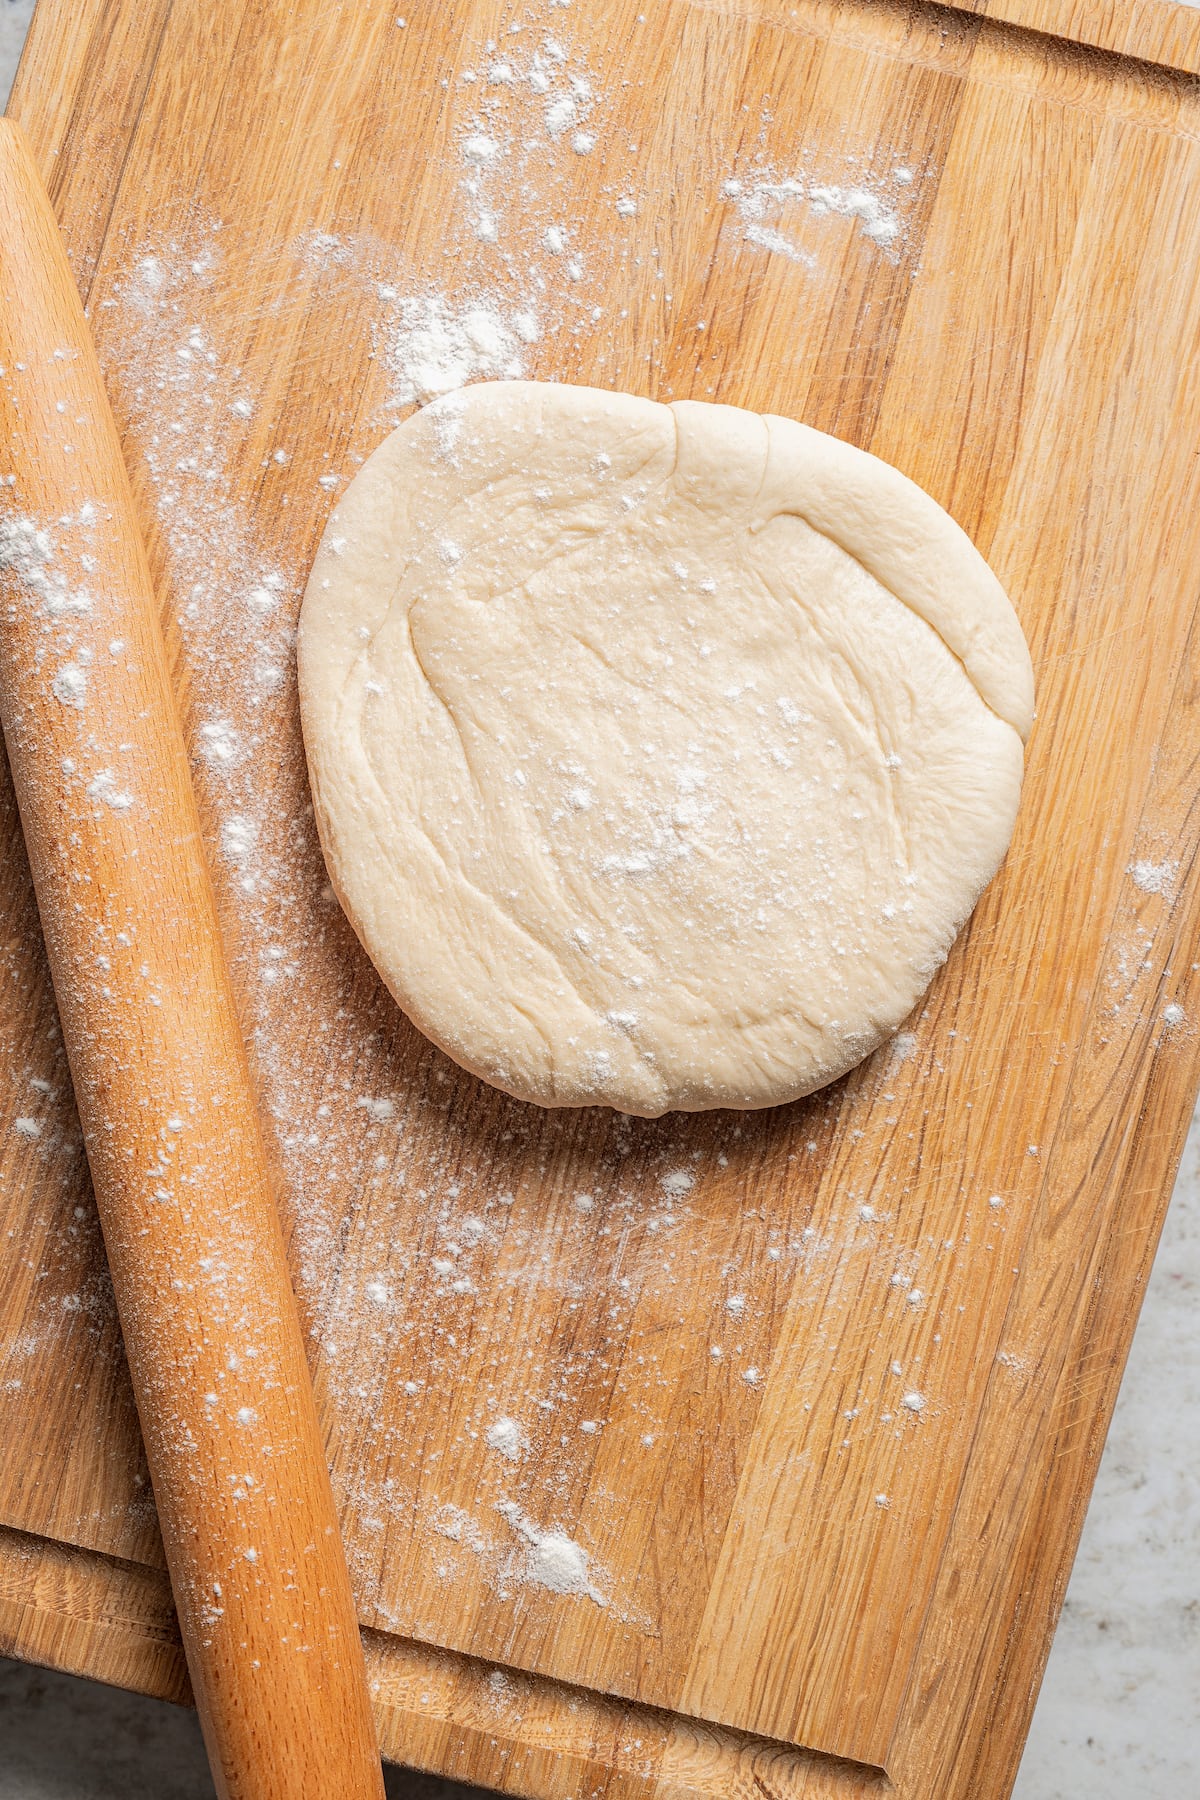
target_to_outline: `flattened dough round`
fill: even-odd
[[[793,421],[695,401],[669,404],[555,383],[480,383],[436,401],[392,433],[356,475],[327,527],[305,595],[298,639],[302,718],[318,825],[333,884],[367,951],[405,1013],[456,1061],[517,1097],[549,1107],[601,1103],[635,1114],[780,1104],[835,1079],[895,1030],[924,990],[1007,848],[1016,812],[1033,703],[1030,655],[1008,598],[969,540],[930,497],[885,462]]]

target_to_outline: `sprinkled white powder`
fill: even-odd
[[[578,114],[578,102],[574,96],[568,94],[560,97],[549,104],[545,112],[546,127],[551,136],[556,136],[575,122]]]
[[[485,1436],[486,1445],[508,1460],[515,1462],[520,1460],[526,1447],[526,1439],[519,1422],[508,1416],[502,1416],[491,1425]]]
[[[500,147],[494,139],[482,133],[475,133],[465,139],[462,146],[464,158],[470,163],[486,164],[495,160],[500,154]]]
[[[811,268],[816,268],[816,259],[813,254],[800,248],[776,229],[752,223],[746,226],[744,234],[745,241],[755,246],[784,256],[795,262]]]
[[[61,703],[76,709],[82,709],[86,703],[87,685],[87,672],[79,663],[69,662],[60,667],[51,681],[51,691]]]
[[[1184,1008],[1177,1003],[1173,1002],[1165,1006],[1162,1013],[1163,1024],[1170,1028],[1177,1027],[1185,1022],[1186,1016]]]
[[[64,570],[58,562],[60,547],[50,532],[28,517],[10,516],[0,520],[0,569],[11,569],[31,595],[40,601],[45,612],[52,619],[87,616],[92,610],[92,598],[85,588],[72,588]],[[64,515],[58,522],[60,527],[73,535],[81,530],[88,531],[96,521],[96,509],[92,502],[84,502],[76,515]],[[93,558],[85,554],[79,554],[80,567],[86,569],[94,566]]]
[[[53,555],[53,543],[49,533],[38,527],[34,520],[19,515],[0,520],[0,567],[15,568],[27,582],[39,576]]]
[[[224,854],[231,862],[242,864],[250,858],[258,841],[259,831],[255,821],[244,814],[234,814],[225,820],[221,827],[221,847]]]
[[[447,1504],[439,1509],[433,1520],[433,1529],[441,1536],[455,1543],[460,1543],[478,1552],[486,1549],[486,1541],[477,1524],[465,1510],[452,1504]]]
[[[925,1407],[927,1403],[925,1396],[919,1392],[914,1390],[907,1393],[902,1397],[901,1404],[904,1408],[914,1413],[920,1413]]]
[[[694,1178],[687,1170],[675,1169],[664,1174],[660,1179],[660,1186],[667,1195],[674,1197],[680,1197],[694,1189]]]
[[[890,244],[899,232],[899,219],[894,211],[882,203],[878,195],[862,187],[815,186],[809,189],[808,198],[812,210],[819,214],[827,212],[858,219],[864,236],[881,245]]]
[[[1178,868],[1178,863],[1165,860],[1159,862],[1143,859],[1135,862],[1128,871],[1137,887],[1145,893],[1162,895],[1169,898],[1173,890],[1173,884]]]
[[[586,1596],[602,1607],[608,1602],[591,1580],[589,1554],[583,1547],[561,1530],[542,1530],[525,1516],[515,1502],[503,1501],[496,1507],[515,1532],[523,1538],[527,1546],[522,1574],[525,1581],[560,1595]]]
[[[110,768],[104,768],[98,772],[91,782],[87,785],[86,792],[89,797],[101,801],[115,811],[127,811],[135,804],[133,794],[118,788],[116,775]]]
[[[371,1119],[378,1122],[385,1122],[394,1118],[396,1109],[394,1101],[387,1097],[376,1098],[363,1095],[357,1098],[355,1105],[366,1112]]]
[[[894,250],[903,235],[903,220],[894,202],[902,197],[894,191],[898,183],[902,191],[907,185],[894,170],[880,177],[864,169],[859,181],[852,184],[814,182],[799,175],[780,177],[766,169],[750,183],[731,177],[721,185],[722,196],[733,201],[742,220],[744,241],[815,270],[818,258],[779,228],[782,222],[795,208],[816,219],[832,215],[858,220],[861,235],[880,249]]]
[[[198,734],[198,752],[208,764],[218,768],[227,767],[235,763],[239,758],[241,746],[239,737],[230,719],[220,719],[201,724]]]
[[[519,352],[523,343],[536,342],[540,332],[536,316],[523,307],[510,314],[495,304],[475,303],[457,311],[438,296],[414,296],[400,301],[397,320],[390,329],[386,360],[397,380],[396,397],[401,404],[430,399],[461,386],[470,380],[488,377],[517,378],[524,372]]]
[[[18,1116],[14,1121],[14,1129],[18,1135],[31,1140],[41,1136],[42,1128],[40,1123],[34,1118],[27,1116]]]

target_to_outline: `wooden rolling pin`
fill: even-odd
[[[15,126],[0,121],[0,710],[193,1686],[219,1794],[238,1800],[355,1800],[384,1793],[357,1623],[277,1214],[273,1205],[151,582],[121,451],[78,293],[33,158]]]

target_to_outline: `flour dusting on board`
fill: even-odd
[[[667,320],[678,303],[675,289],[696,273],[670,263],[653,235],[648,243],[630,235],[633,219],[654,216],[672,195],[645,185],[638,147],[613,130],[610,84],[573,48],[560,23],[529,48],[524,34],[502,45],[488,41],[445,78],[458,128],[451,135],[457,202],[444,221],[441,253],[449,261],[450,289],[397,265],[376,242],[314,228],[296,246],[306,266],[327,286],[354,280],[371,289],[380,307],[375,329],[379,358],[393,376],[391,401],[401,407],[435,398],[476,379],[519,378],[530,372],[532,347],[539,346],[538,372],[546,374],[546,345],[555,357],[570,354],[571,338],[602,342],[618,335],[628,310],[612,305],[615,269],[650,269]],[[710,172],[711,205],[734,208],[745,244],[776,254],[817,275],[823,268],[820,220],[851,220],[865,249],[896,259],[907,247],[920,176],[901,159],[848,149],[841,157],[797,162],[784,174],[760,152],[733,173]],[[613,218],[606,232],[589,234],[574,195],[580,158],[605,159],[600,193]],[[706,321],[680,321],[702,331]]]
[[[1167,859],[1157,861],[1148,858],[1135,861],[1129,871],[1135,884],[1143,893],[1161,895],[1169,900],[1173,894],[1174,884],[1178,871],[1178,863]]]
[[[514,1590],[540,1590],[563,1598],[588,1599],[601,1608],[608,1608],[612,1579],[599,1569],[588,1550],[560,1526],[541,1527],[512,1499],[500,1498],[492,1509],[503,1520],[508,1532],[498,1535],[481,1524],[478,1518],[455,1504],[437,1507],[430,1522],[437,1537],[468,1551],[486,1586],[501,1599],[513,1598]],[[453,1579],[460,1573],[457,1565],[441,1554],[436,1569],[442,1579]],[[634,1623],[633,1615],[621,1613],[622,1622]]]
[[[526,1545],[522,1575],[523,1579],[530,1584],[560,1595],[585,1596],[603,1608],[607,1603],[605,1596],[592,1579],[589,1555],[583,1547],[560,1529],[540,1529],[521,1510],[515,1502],[503,1501],[497,1509]]]
[[[962,1287],[964,1244],[907,1243],[900,1229],[909,1177],[884,1173],[810,1217],[838,1101],[816,1098],[780,1134],[743,1120],[607,1120],[585,1144],[563,1121],[486,1094],[411,1032],[366,966],[327,881],[314,830],[297,723],[293,633],[316,537],[344,484],[411,405],[437,397],[437,446],[452,459],[460,422],[454,396],[469,381],[521,374],[671,394],[667,342],[708,343],[714,327],[696,300],[708,276],[679,252],[671,228],[679,173],[616,118],[624,74],[572,41],[570,9],[551,8],[540,25],[460,48],[456,65],[433,73],[450,200],[438,239],[381,243],[336,196],[276,242],[186,206],[123,254],[92,315],[120,418],[135,446],[152,551],[187,665],[187,729],[233,958],[301,1287],[333,1415],[357,1436],[359,1466],[344,1497],[361,1525],[349,1547],[358,1589],[397,1630],[422,1625],[385,1587],[383,1536],[408,1529],[438,1581],[478,1582],[513,1605],[598,1605],[639,1632],[656,1629],[655,1601],[622,1574],[615,1549],[628,1519],[624,1469],[674,1455],[680,1387],[719,1394],[720,1429],[700,1427],[688,1456],[717,1466],[754,1429],[782,1304],[813,1305],[831,1322],[794,1404],[828,1413],[836,1455],[905,1457],[938,1423],[935,1403],[919,1421],[903,1395],[938,1391],[924,1373],[931,1341]],[[720,148],[688,174],[722,265],[770,256],[797,297],[836,273],[848,241],[855,258],[898,259],[907,249],[922,172],[864,147],[813,160],[764,127],[754,148]],[[97,597],[58,560],[54,523],[24,521],[0,538],[0,553],[26,572],[49,614],[78,629]],[[838,1363],[836,1317],[864,1280],[876,1283],[888,1309],[888,1337],[866,1366]],[[278,349],[305,314],[333,322],[328,355],[285,397]],[[133,790],[111,758],[85,771],[91,804],[119,813]],[[16,1134],[33,1157],[53,1136],[41,1104],[22,1089]],[[248,265],[270,297],[248,318],[237,296]],[[67,648],[47,677],[70,665],[90,680],[109,647],[98,641],[90,666]],[[708,1319],[690,1310],[715,1265],[721,1272]],[[885,1474],[897,1518],[904,1515],[903,1462]],[[572,776],[563,805],[583,814],[591,790]],[[900,1038],[888,1082],[915,1078]],[[471,1511],[430,1496],[462,1493],[463,1468],[472,1483]],[[344,398],[365,372],[361,411]],[[910,1287],[888,1286],[901,1259]],[[686,391],[713,394],[702,372]]]
[[[526,309],[509,316],[495,305],[476,300],[457,311],[436,295],[417,295],[398,300],[389,338],[386,361],[397,377],[395,399],[402,405],[436,398],[474,379],[495,378],[518,379],[526,372],[521,352],[538,341],[541,329],[536,312]]]
[[[516,1462],[521,1460],[528,1446],[526,1435],[517,1421],[506,1415],[498,1419],[487,1431],[485,1441],[489,1447],[510,1461]]]
[[[857,236],[867,245],[884,252],[894,261],[907,244],[915,189],[912,169],[894,161],[881,165],[865,157],[856,161],[853,180],[826,180],[802,172],[784,175],[761,163],[725,179],[719,192],[734,208],[743,225],[742,236],[747,244],[779,254],[812,270],[819,269],[822,240],[820,222],[833,217],[853,221]]]

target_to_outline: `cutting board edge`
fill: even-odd
[[[1183,74],[1200,74],[1200,14],[1176,0],[1125,0],[1124,15],[1114,20],[1114,9],[1108,0],[948,0],[948,9],[1051,37],[1102,53],[1121,56]]]
[[[769,1791],[780,1800],[847,1800],[882,1792],[888,1786],[882,1772],[607,1697],[365,1628],[363,1638],[383,1759],[449,1778],[492,1783],[535,1800],[561,1800],[565,1790],[584,1799],[598,1774],[620,1777],[622,1800],[724,1800],[732,1794]],[[166,1573],[0,1526],[0,1654],[187,1707],[192,1698]],[[531,1766],[518,1789],[513,1786],[513,1757]],[[763,1787],[759,1769],[770,1769],[771,1787]]]

